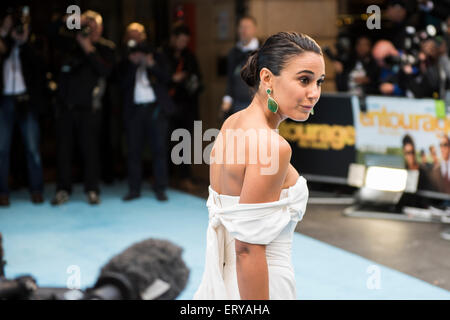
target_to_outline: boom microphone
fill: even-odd
[[[21,276],[12,281],[0,276],[0,300],[26,299],[35,300],[165,300],[175,299],[184,288],[189,276],[189,271],[181,257],[182,248],[164,240],[148,239],[134,244],[121,253],[113,257],[101,270],[100,276],[94,286],[84,291],[65,288],[56,288],[38,287],[34,278],[30,276]]]
[[[101,269],[101,273],[97,282],[92,289],[87,289],[87,294],[90,299],[118,300],[131,299],[156,300],[170,300],[175,299],[184,288],[187,282],[189,275],[189,270],[181,258],[182,248],[165,240],[148,239],[134,244],[121,253],[115,256]]]
[[[0,278],[0,300],[19,300],[29,297],[37,288],[36,281],[33,277],[28,275],[23,275],[25,276],[20,276],[13,280],[8,280],[4,278]]]

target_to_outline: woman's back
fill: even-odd
[[[268,126],[255,114],[251,108],[247,108],[232,115],[224,122],[211,152],[210,171],[210,185],[217,193],[232,196],[240,196],[243,185],[247,164],[259,164],[263,163],[269,168],[270,162],[276,158],[274,153],[278,153],[276,146],[282,146],[290,148],[285,139],[280,136]],[[281,189],[287,188],[295,184],[299,175],[293,166],[289,164],[289,167]],[[272,174],[277,174],[276,169]]]

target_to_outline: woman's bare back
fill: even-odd
[[[249,153],[249,143],[247,139],[243,144],[236,143],[237,140],[231,141],[227,141],[227,133],[231,133],[242,139],[242,132],[266,132],[276,134],[276,139],[280,139],[287,143],[284,139],[266,125],[251,116],[247,108],[230,116],[223,124],[219,134],[222,138],[223,143],[219,143],[217,138],[211,152],[211,159],[219,155],[220,148],[222,152],[222,161],[211,161],[210,170],[210,184],[213,190],[220,194],[234,196],[240,196],[244,180],[246,167],[251,157]],[[295,184],[300,175],[290,163],[287,172],[282,188],[283,189],[287,188]],[[227,161],[227,155],[230,155],[232,161]],[[245,154],[245,158],[239,158],[238,154],[242,156]],[[232,157],[229,153],[232,152]]]

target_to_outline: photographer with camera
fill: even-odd
[[[405,96],[406,92],[405,74],[404,70],[407,70],[410,66],[403,58],[407,56],[401,51],[397,50],[391,42],[383,39],[376,42],[372,50],[372,55],[380,69],[379,84],[378,88],[381,94],[395,96]]]
[[[376,43],[373,50],[373,56],[381,68],[380,85],[380,92],[385,95],[406,96],[414,98],[432,98],[439,99],[445,98],[445,94],[446,90],[449,86],[450,72],[450,66],[446,54],[446,47],[444,41],[430,37],[421,41],[419,46],[420,50],[412,50],[409,52],[398,50],[388,40],[381,40]]]
[[[167,60],[171,79],[169,87],[169,92],[176,106],[176,110],[170,118],[170,128],[169,132],[181,128],[188,130],[193,135],[194,121],[199,119],[198,110],[198,96],[202,88],[200,69],[197,60],[195,56],[188,47],[190,39],[190,32],[187,26],[182,25],[178,25],[173,28],[169,43],[162,47],[162,52]],[[196,187],[192,181],[191,165],[182,163],[178,165],[172,164],[174,176],[180,179],[180,187],[188,191],[194,191]]]
[[[167,201],[166,189],[168,185],[168,156],[167,144],[168,118],[174,111],[174,105],[168,91],[170,77],[164,56],[155,51],[148,42],[144,26],[138,23],[132,23],[126,28],[125,41],[126,47],[124,56],[118,68],[119,81],[122,89],[124,108],[124,116],[127,146],[127,160],[129,192],[122,200],[127,201],[132,200],[140,197],[142,174],[142,155],[145,138],[149,141],[152,157],[154,184],[153,188],[159,201]]]
[[[58,82],[58,102],[56,108],[56,118],[58,166],[56,195],[52,201],[52,205],[59,205],[69,200],[69,195],[72,189],[71,179],[72,165],[72,152],[74,140],[78,140],[84,164],[84,190],[87,194],[89,204],[100,204],[99,189],[100,164],[99,157],[99,134],[101,122],[101,103],[106,84],[106,79],[112,70],[114,62],[114,44],[110,41],[102,38],[103,24],[101,14],[88,10],[81,15],[81,29],[76,31],[72,38],[67,31],[60,34],[61,43],[73,43],[68,51],[66,45],[63,49]]]
[[[9,10],[8,14],[3,18],[0,31],[0,52],[1,84],[2,94],[0,104],[0,206],[9,206],[9,196],[8,181],[11,143],[14,126],[16,122],[21,132],[26,152],[28,166],[29,186],[31,194],[31,201],[36,204],[43,202],[43,172],[40,151],[40,131],[38,119],[40,106],[45,78],[42,59],[37,54],[29,40],[30,28],[29,7],[24,7],[19,10]]]
[[[378,93],[377,85],[379,69],[371,54],[372,43],[369,37],[362,35],[357,38],[354,49],[352,53],[347,61],[342,62],[337,59],[333,59],[336,75],[336,86],[339,91],[350,92],[350,93],[359,95],[364,94],[374,94]]]
[[[444,41],[430,38],[421,42],[421,48],[418,54],[417,68],[415,68],[408,66],[404,69],[407,86],[411,91],[415,98],[425,98],[444,99],[446,91],[449,87],[450,76],[449,63],[446,54],[446,47]]]

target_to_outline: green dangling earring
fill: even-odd
[[[267,89],[266,91],[268,95],[268,108],[271,112],[276,113],[278,109],[278,103],[272,98],[270,94],[271,94],[271,89]]]

